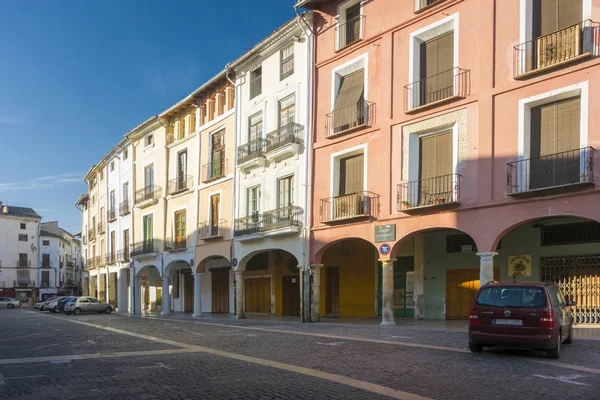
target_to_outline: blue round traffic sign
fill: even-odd
[[[238,262],[237,258],[233,258],[232,262],[232,266],[235,267],[237,267],[238,263]]]
[[[384,255],[388,255],[391,250],[391,248],[389,244],[385,243],[381,245],[379,249],[381,254]]]

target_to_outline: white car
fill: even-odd
[[[20,307],[21,305],[21,301],[8,297],[0,297],[0,308],[4,308],[5,307],[10,309],[14,309],[16,307]]]

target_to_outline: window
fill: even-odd
[[[177,190],[182,190],[186,189],[187,169],[187,151],[185,150],[177,153]]]
[[[248,118],[249,120],[248,143],[263,137],[262,136],[263,123],[262,118],[262,113],[258,113]]]
[[[20,229],[26,229],[26,223],[20,223]]]
[[[110,260],[113,264],[116,260],[116,233],[115,231],[111,231],[110,234]]]
[[[112,172],[114,171],[115,165],[114,161],[113,160],[110,164],[110,171]]]
[[[18,236],[18,240],[21,241],[26,241],[24,242],[28,241],[28,235],[26,234],[19,234]]]
[[[42,243],[43,246],[49,246],[50,242],[49,244],[49,240],[43,240]]]
[[[127,229],[123,231],[123,248],[124,258],[123,256],[124,261],[129,261],[130,256],[129,243],[130,239],[129,238],[129,230]]]
[[[124,149],[122,153],[122,156],[123,160],[127,160],[128,158],[128,150],[126,149]]]
[[[294,73],[294,47],[293,43],[281,50],[280,55],[280,80],[282,80]]]
[[[546,298],[542,289],[533,287],[513,287],[494,285],[495,286],[483,288],[477,297],[476,304],[481,306],[507,308],[518,308],[522,307],[531,308],[542,308],[546,306]]]
[[[458,234],[454,235],[446,235],[446,252],[449,253],[472,252],[477,252],[477,248],[475,243],[473,239],[469,235],[465,234]]]
[[[219,232],[219,223],[220,201],[220,194],[215,194],[210,197],[210,236],[217,236]]]
[[[364,191],[364,154],[361,153],[340,159],[340,171],[338,191],[338,195],[342,196]]]
[[[261,190],[260,186],[256,186],[247,189],[247,216],[255,216],[257,220],[260,212]]]
[[[147,134],[145,138],[145,145],[146,147],[150,146],[154,143],[153,140],[153,134]]]
[[[196,110],[194,110],[190,113],[189,126],[189,134],[191,134],[196,131]]]
[[[144,168],[144,182],[146,190],[147,191],[151,191],[153,190],[154,180],[154,172],[153,165],[150,165]]]
[[[575,223],[543,226],[541,229],[541,246],[551,246],[572,244],[591,243],[600,242],[600,223],[596,222],[584,222],[580,223]]]
[[[186,248],[186,210],[181,210],[176,212],[175,213],[175,248]]]
[[[277,208],[283,208],[288,207],[293,205],[294,201],[294,190],[293,181],[294,175],[278,179],[278,201]]]
[[[453,153],[453,133],[451,130],[436,134],[423,135],[419,139],[419,184],[408,187],[408,200],[412,207],[439,204],[442,202],[450,202],[454,200]]]
[[[115,211],[116,199],[115,190],[112,190],[110,193],[110,198],[109,203],[110,201],[109,215],[109,219],[115,219],[116,217],[116,209]]]
[[[150,213],[150,215],[147,215],[143,216],[143,237],[144,245],[145,247],[152,244],[153,238],[153,217]]]
[[[92,197],[92,205],[95,205],[96,202],[96,198],[94,194]]]
[[[261,94],[262,90],[262,67],[259,67],[250,72],[250,99],[251,99]]]
[[[361,25],[361,8],[360,1],[355,2],[349,2],[355,4],[350,4],[344,9],[340,9],[339,14],[341,16],[337,30],[338,34],[338,42],[337,49],[339,50],[354,43],[362,38]]]
[[[103,181],[104,177],[104,173],[103,170],[100,170],[99,173],[99,180],[102,181]]]
[[[185,136],[185,118],[181,118],[178,123],[178,139],[180,140],[184,138]]]
[[[21,267],[28,267],[28,255],[25,253],[20,253],[19,256],[19,261],[18,266]]]
[[[224,174],[225,164],[225,143],[224,139],[225,129],[220,131],[212,134],[211,139],[210,169],[208,178],[213,178],[225,175]]]
[[[339,78],[339,87],[331,116],[332,121],[330,121],[332,133],[338,133],[364,124],[366,111],[364,99],[365,87],[364,89],[365,72],[363,68],[340,77]]]
[[[279,129],[295,121],[295,95],[290,95],[279,101]]]

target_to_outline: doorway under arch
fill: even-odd
[[[152,265],[146,265],[138,270],[136,277],[136,282],[134,295],[136,300],[135,303],[135,312],[140,313],[144,311],[148,312],[160,310],[162,309],[162,278],[160,272],[156,266]]]

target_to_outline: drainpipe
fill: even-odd
[[[197,156],[197,183],[195,189],[195,214],[193,236],[193,254],[191,259],[195,260],[194,261],[194,265],[191,265],[192,273],[195,274],[196,272],[195,267],[198,261],[196,258],[196,251],[198,235],[199,211],[199,187],[201,180],[202,167],[201,166],[201,140],[200,131],[198,128],[196,140]],[[196,114],[196,126],[193,127],[195,132],[201,121],[201,112],[199,112],[201,104],[195,104],[194,102],[193,106],[197,108],[195,112]]]
[[[168,221],[167,212],[167,198],[169,171],[169,150],[167,147],[165,150],[165,160],[166,176],[164,188],[163,218],[163,241],[166,237],[167,229],[167,219]],[[164,242],[163,245],[163,251],[161,251],[161,275],[164,279],[164,261],[163,257],[164,247]],[[159,115],[156,115],[156,118],[161,125],[165,128],[165,135],[168,129],[163,123]],[[163,296],[165,295],[163,292]]]

